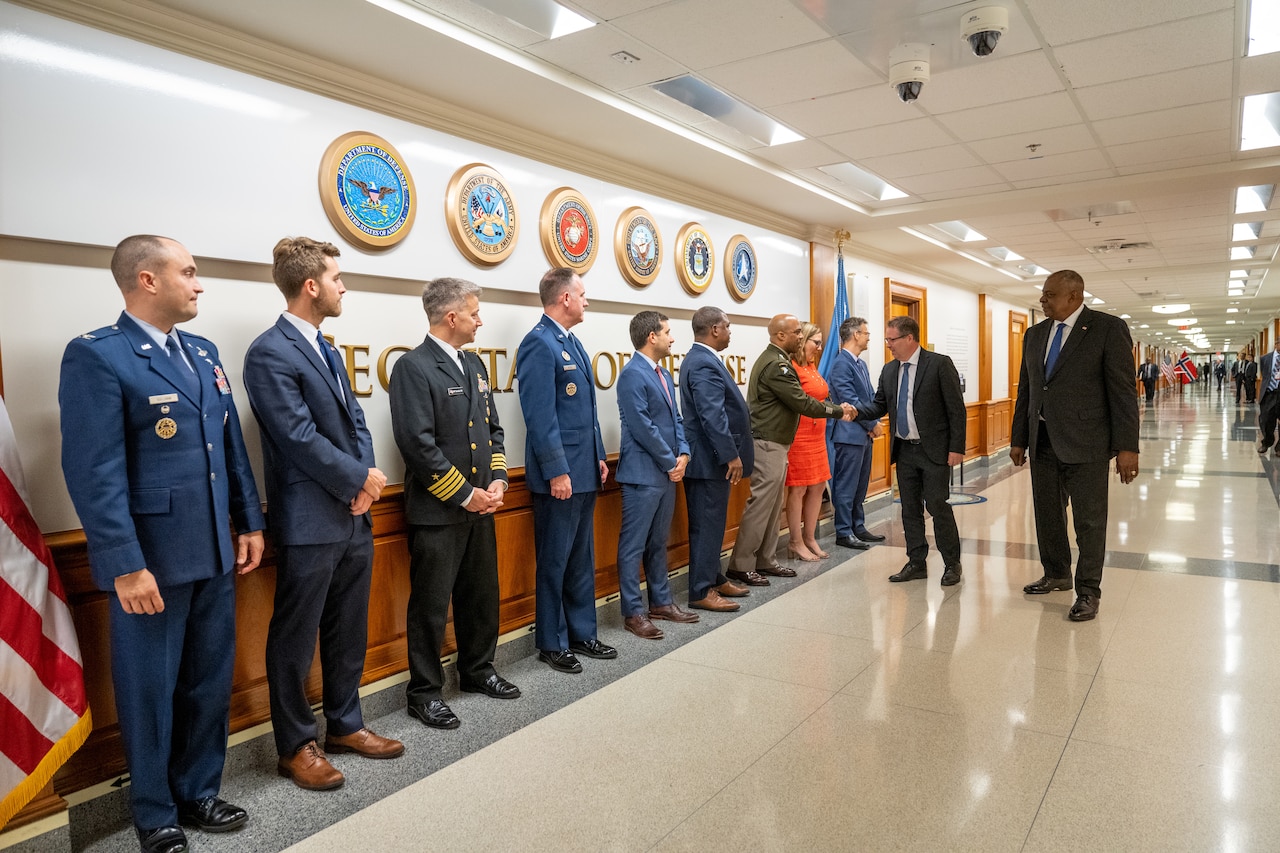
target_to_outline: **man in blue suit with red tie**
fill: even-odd
[[[126,308],[115,324],[75,338],[65,349],[59,389],[63,473],[84,530],[93,580],[108,596],[111,666],[116,708],[130,778],[129,800],[143,853],[180,853],[188,848],[180,822],[208,832],[225,832],[245,825],[247,812],[218,798],[225,756],[235,643],[235,574],[251,572],[262,558],[264,521],[231,390],[214,344],[175,326],[195,318],[201,288],[192,255],[174,239],[138,234],[118,244],[110,266]]]
[[[387,480],[375,465],[371,436],[338,355],[318,329],[326,318],[340,316],[344,289],[336,259],[340,253],[335,245],[299,237],[281,239],[273,250],[272,278],[286,299],[286,312],[247,349],[244,375],[250,403],[261,430],[269,528],[278,553],[274,607],[267,638],[266,669],[279,773],[306,790],[327,790],[343,785],[344,777],[327,759],[326,753],[353,752],[373,759],[395,758],[405,751],[400,742],[378,736],[364,726],[358,691],[363,673],[367,640],[367,616],[374,548],[369,510]],[[315,654],[318,633],[327,735],[323,751],[316,742],[317,724],[305,686]]]
[[[624,628],[642,639],[663,639],[663,632],[652,623],[653,618],[681,623],[698,622],[698,616],[675,605],[669,587],[667,549],[676,496],[676,483],[682,481],[690,456],[670,374],[657,363],[670,355],[673,341],[667,317],[655,311],[641,311],[630,322],[630,337],[637,350],[618,376],[617,395],[621,425],[621,444],[617,477],[622,493],[622,515],[617,562]],[[638,575],[642,560],[648,584],[649,609],[645,610]]]
[[[865,551],[869,542],[884,542],[885,536],[866,531],[864,507],[871,469],[873,441],[880,431],[879,421],[831,421],[831,439],[834,446],[834,461],[832,475],[832,498],[837,546]],[[867,347],[870,338],[866,320],[860,317],[850,317],[842,322],[839,328],[841,346],[830,372],[829,381],[832,399],[835,403],[849,403],[859,410],[869,408],[875,395],[867,367],[860,357]]]
[[[538,290],[545,314],[522,341],[516,355],[519,397],[526,425],[525,470],[533,510],[536,563],[536,615],[535,642],[541,660],[560,672],[580,673],[582,669],[575,653],[602,659],[617,658],[617,650],[598,641],[595,604],[594,509],[597,493],[608,477],[604,444],[599,425],[594,382],[589,355],[570,329],[583,321],[588,303],[582,278],[570,268],[554,268],[541,279]]]

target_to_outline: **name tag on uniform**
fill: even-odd
[[[160,404],[176,402],[178,401],[178,395],[171,393],[172,394],[156,395],[150,396],[148,400],[149,404]]]
[[[577,365],[575,364],[566,364],[562,366],[562,370],[566,371],[577,370]]]
[[[449,387],[448,390],[448,396],[454,396],[464,394],[465,392],[463,387]]]

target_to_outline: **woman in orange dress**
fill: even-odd
[[[786,505],[789,533],[788,551],[791,557],[814,563],[829,556],[817,543],[816,535],[824,488],[830,477],[826,440],[826,420],[801,416],[796,435],[789,452],[786,479],[788,490]],[[813,323],[802,323],[803,343],[792,360],[802,387],[813,398],[825,401],[829,396],[828,385],[818,372],[823,342],[821,330]]]

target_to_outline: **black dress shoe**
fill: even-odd
[[[504,679],[495,673],[490,674],[484,681],[476,683],[460,681],[459,687],[462,692],[477,693],[482,693],[493,698],[502,699],[514,699],[521,696],[521,692],[518,687]]]
[[[1032,595],[1045,594],[1055,591],[1060,591],[1071,590],[1073,586],[1072,578],[1052,578],[1044,576],[1036,581],[1023,587],[1023,593]]]
[[[142,853],[185,853],[188,849],[188,842],[184,832],[179,826],[166,826],[144,833],[139,829],[139,840]]]
[[[194,826],[203,831],[214,833],[226,832],[240,828],[247,822],[248,816],[244,809],[229,803],[216,796],[211,796],[194,801],[183,803],[178,806],[180,824]]]
[[[544,662],[557,671],[574,674],[582,673],[582,666],[572,652],[566,651],[540,651],[538,656],[540,661]]]
[[[860,550],[867,550],[870,546],[865,542],[852,536],[844,536],[836,538],[836,545],[844,548]]]
[[[927,578],[927,568],[925,564],[916,564],[909,561],[899,572],[889,577],[890,582],[897,583]]]
[[[443,700],[439,699],[433,699],[423,703],[408,703],[407,710],[409,715],[416,718],[429,727],[448,730],[455,729],[460,726],[460,721]]]
[[[617,649],[602,643],[596,639],[585,641],[570,641],[570,651],[597,659],[615,659],[618,655]]]
[[[941,580],[941,586],[952,586],[958,584],[962,579],[962,567],[960,563],[954,563],[945,567]]]
[[[1075,622],[1089,621],[1096,617],[1099,606],[1099,596],[1081,594],[1068,613],[1069,620]]]
[[[869,531],[863,530],[858,530],[854,535],[859,539],[865,542],[881,542],[887,540],[884,535],[870,533]]]

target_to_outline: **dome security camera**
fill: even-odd
[[[890,85],[896,89],[899,98],[905,103],[911,103],[918,98],[924,86],[930,80],[929,44],[907,43],[897,46],[890,54],[890,65],[889,69]]]
[[[1009,13],[1006,8],[998,6],[988,6],[973,9],[963,14],[961,20],[961,28],[962,38],[967,39],[975,55],[981,57],[989,56],[995,49],[1002,34],[1008,30]]]

